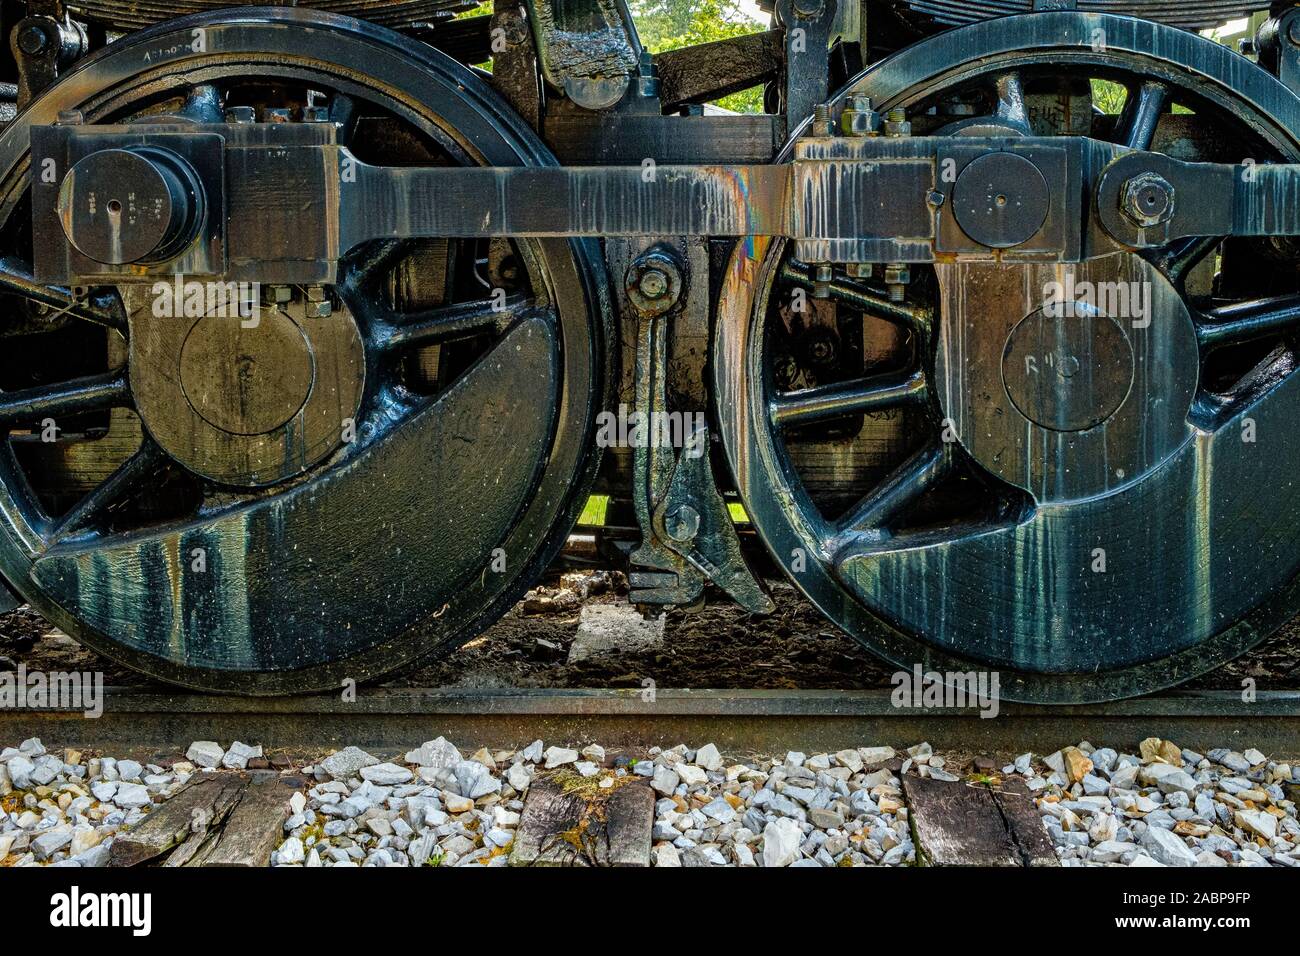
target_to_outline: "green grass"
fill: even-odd
[[[578,526],[604,526],[610,497],[602,495],[593,495],[589,499],[578,520]]]
[[[605,524],[610,498],[604,495],[593,495],[588,500],[577,522],[579,527],[599,527]],[[748,523],[748,516],[744,508],[740,503],[733,502],[728,504],[728,511],[734,523]]]

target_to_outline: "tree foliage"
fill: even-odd
[[[754,19],[742,10],[737,0],[632,0],[631,8],[643,45],[654,53],[759,32],[767,28],[766,24]],[[722,98],[716,105],[738,112],[758,113],[762,111],[762,89],[757,87]]]
[[[643,46],[655,53],[763,31],[768,25],[754,18],[742,9],[738,0],[630,0],[630,6]],[[757,87],[722,98],[716,105],[738,112],[762,113],[762,89]],[[489,0],[471,10],[461,13],[458,17],[491,16],[493,3]],[[490,70],[489,62],[479,65]]]

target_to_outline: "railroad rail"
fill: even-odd
[[[1187,691],[1105,703],[1055,707],[1002,703],[995,718],[982,718],[977,707],[944,709],[894,706],[890,690],[842,691],[838,690],[658,689],[651,698],[640,689],[406,688],[361,689],[352,703],[331,695],[260,698],[191,694],[160,688],[106,687],[101,717],[87,720],[80,711],[49,709],[0,709],[0,741],[8,743],[34,736],[56,745],[117,752],[183,746],[198,738],[262,743],[267,749],[303,753],[351,744],[374,750],[397,750],[442,734],[463,747],[518,747],[538,738],[548,741],[599,740],[603,745],[643,748],[709,741],[732,753],[771,753],[813,749],[831,751],[866,742],[911,743],[927,740],[937,748],[993,753],[1050,752],[1077,740],[1136,742],[1152,735],[1177,741],[1181,746],[1203,751],[1217,747],[1256,747],[1278,758],[1300,756],[1300,691],[1262,691],[1248,704],[1237,691]]]

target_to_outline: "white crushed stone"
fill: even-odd
[[[1268,760],[1261,751],[1217,749],[1202,755],[1157,738],[1147,738],[1134,755],[1082,742],[1075,748],[1086,760],[1069,755],[1081,773],[1075,780],[1068,771],[1067,749],[1043,757],[1024,753],[1002,771],[1025,776],[1063,866],[1300,866],[1300,826],[1293,794],[1300,777],[1290,763]]]
[[[578,749],[535,741],[523,750],[479,750],[469,756],[442,737],[387,760],[350,746],[302,770],[316,785],[290,798],[284,840],[268,862],[278,866],[506,866],[528,788],[539,772],[558,767],[609,782],[628,773],[645,777],[656,794],[652,855],[654,866],[902,866],[916,861],[900,779],[905,773],[958,781],[973,773],[924,743],[899,751],[883,746],[852,747],[832,754],[791,752],[776,758],[731,759],[715,746],[654,748],[638,760],[591,743]],[[1024,778],[1063,866],[1300,866],[1300,830],[1294,798],[1300,771],[1255,750],[1213,750],[1203,755],[1151,737],[1132,754],[1082,742],[1049,755],[1022,754],[1003,768],[1000,775]],[[198,740],[170,767],[64,751],[50,754],[38,739],[0,750],[0,866],[104,865],[114,838],[199,773],[220,773],[262,754],[261,747]]]

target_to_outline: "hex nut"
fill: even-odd
[[[1174,214],[1176,192],[1174,187],[1159,174],[1148,172],[1134,177],[1125,183],[1121,203],[1122,212],[1133,223],[1141,228],[1148,228],[1167,223]]]

